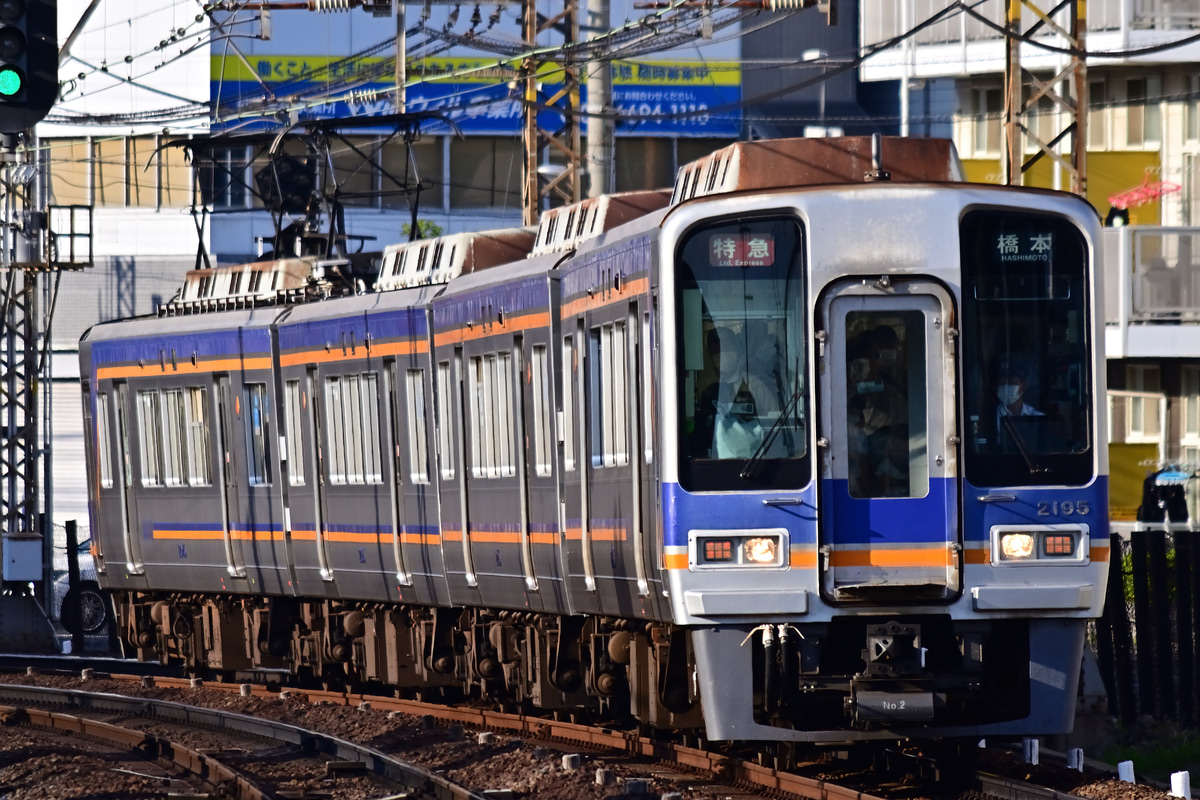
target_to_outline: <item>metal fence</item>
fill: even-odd
[[[1095,624],[1095,645],[1097,660],[1109,699],[1109,713],[1130,724],[1143,715],[1190,725],[1200,721],[1200,644],[1193,628],[1200,619],[1200,541],[1185,523],[1164,524],[1146,523],[1130,534],[1113,534],[1107,600],[1103,615]]]

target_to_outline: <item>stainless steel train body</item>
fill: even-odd
[[[81,342],[94,538],[105,587],[113,591],[124,638],[141,656],[220,670],[283,668],[337,682],[377,681],[414,690],[453,689],[511,704],[635,717],[654,727],[704,728],[711,739],[807,740],[1054,733],[1070,729],[1086,623],[1103,605],[1108,549],[1103,365],[1097,291],[1099,227],[1095,212],[1075,196],[955,183],[949,145],[884,140],[884,170],[867,159],[864,140],[738,144],[684,169],[670,205],[617,196],[547,213],[528,259],[483,264],[447,280],[315,302],[131,320],[95,326]],[[431,260],[456,250],[429,243]]]

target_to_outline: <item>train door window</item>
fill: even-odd
[[[1091,323],[1088,305],[1090,268],[1087,243],[1079,230],[1064,218],[1030,213],[989,209],[966,213],[959,227],[963,281],[963,373],[965,424],[965,475],[974,486],[1079,485],[1093,478]]]
[[[439,362],[437,369],[438,379],[438,440],[441,478],[451,481],[455,476],[455,464],[453,442],[453,423],[451,413],[451,401],[453,386],[450,364],[448,361]]]
[[[163,472],[165,485],[170,486],[186,485],[185,465],[186,431],[184,412],[183,391],[178,389],[168,389],[161,392],[162,416],[165,424],[162,432],[163,448]]]
[[[642,384],[639,396],[643,417],[642,429],[643,435],[645,463],[649,464],[653,462],[654,439],[653,434],[653,424],[654,420],[652,399],[653,395],[652,355],[651,344],[651,317],[649,313],[644,313],[642,323],[642,331],[640,352]]]
[[[615,322],[592,329],[590,340],[589,396],[591,401],[589,410],[592,447],[592,467],[610,467],[628,464],[627,375],[627,354],[624,322]]]
[[[849,495],[858,498],[883,497],[925,497],[929,487],[927,411],[928,401],[925,389],[926,361],[926,333],[924,313],[920,311],[851,311],[846,314],[845,327],[847,338],[845,373],[847,384],[847,451],[849,467]]]
[[[564,339],[562,352],[563,386],[563,433],[564,469],[569,472],[576,470],[576,449],[575,426],[577,380],[573,337],[568,335]]]
[[[100,485],[104,488],[111,488],[113,483],[111,459],[110,424],[109,418],[108,393],[100,392],[97,397],[97,412],[96,421],[97,443],[97,452],[96,456],[100,481]]]
[[[494,416],[496,420],[497,471],[500,476],[509,477],[516,475],[514,437],[514,409],[519,405],[513,389],[512,358],[510,352],[501,352],[495,356],[495,382],[496,390],[493,396]]]
[[[424,383],[424,370],[407,370],[406,381],[410,474],[411,480],[415,483],[426,484],[430,482],[428,464],[427,444],[428,440],[428,426],[425,406]]]
[[[345,484],[347,480],[346,451],[346,431],[344,423],[342,381],[341,377],[331,377],[326,379],[326,399],[329,433],[329,481],[334,484]]]
[[[248,468],[250,485],[268,485],[271,481],[267,456],[267,444],[269,421],[269,402],[266,383],[251,383],[246,385],[246,428],[249,445],[248,450]]]
[[[187,392],[186,420],[188,436],[187,466],[189,486],[209,486],[212,480],[210,456],[209,411],[206,387],[188,387]]]
[[[143,487],[162,486],[162,445],[161,440],[162,426],[157,390],[138,391],[139,405],[139,425],[141,433],[140,450]]]
[[[305,486],[305,469],[303,455],[302,412],[303,399],[299,379],[286,381],[285,388],[287,449],[289,484],[295,486]]]
[[[485,385],[485,376],[483,370],[483,359],[479,357],[472,357],[469,362],[470,366],[468,373],[468,402],[472,433],[470,440],[471,475],[475,478],[487,477],[486,465],[488,448],[486,440],[486,405],[484,397]]]
[[[360,384],[361,398],[362,426],[359,430],[360,435],[364,477],[365,483],[376,484],[382,483],[382,473],[380,447],[380,421],[379,412],[380,402],[377,375],[368,373],[362,375]]]
[[[538,476],[546,477],[552,474],[550,451],[551,430],[550,413],[550,390],[548,364],[548,349],[546,345],[535,345],[533,349],[531,371],[534,424],[533,448],[535,471]]]
[[[363,433],[363,422],[361,410],[362,402],[360,381],[357,376],[345,376],[341,382],[343,395],[341,405],[343,414],[342,419],[343,434],[342,438],[345,448],[346,479],[348,483],[360,484],[364,482]]]

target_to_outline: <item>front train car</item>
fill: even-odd
[[[675,622],[691,627],[697,694],[710,739],[819,741],[903,736],[1028,735],[1070,731],[1087,623],[1103,606],[1108,545],[1102,334],[1096,312],[1100,225],[1093,209],[1077,197],[1060,193],[954,183],[956,160],[948,142],[884,139],[872,161],[869,140],[737,144],[684,169],[660,244],[662,338],[663,562]]]

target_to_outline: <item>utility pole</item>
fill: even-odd
[[[596,60],[587,64],[587,135],[588,197],[597,197],[614,191],[614,121],[606,114],[611,111],[612,99],[612,70],[609,60]],[[610,22],[610,0],[588,0],[587,25],[591,39],[608,30]]]
[[[1021,175],[1045,156],[1051,158],[1070,175],[1070,191],[1086,197],[1087,180],[1086,161],[1087,139],[1088,91],[1086,60],[1083,55],[1086,36],[1086,0],[1066,0],[1050,11],[1043,10],[1032,0],[1005,0],[1006,25],[1005,48],[1006,52],[1004,90],[1002,172],[1004,185],[1021,185]],[[1044,35],[1044,28],[1057,33],[1074,52],[1069,54],[1066,66],[1045,82],[1021,68],[1020,39]],[[1047,141],[1022,120],[1024,114],[1036,108],[1041,98],[1048,98],[1068,121],[1061,131]],[[1063,8],[1069,18],[1065,27],[1054,21],[1050,14]],[[1026,7],[1037,20],[1028,29],[1022,30],[1023,12]],[[1039,150],[1026,161],[1023,156],[1026,140]],[[1059,152],[1059,144],[1069,136],[1071,149],[1067,156]],[[1028,98],[1024,97],[1023,89],[1027,84],[1031,87]]]
[[[584,160],[581,152],[579,67],[570,61],[571,46],[578,41],[578,8],[576,0],[566,0],[561,13],[539,22],[535,0],[525,0],[522,4],[522,29],[525,42],[531,53],[537,49],[537,36],[546,30],[556,27],[564,37],[562,62],[555,62],[531,56],[521,65],[522,77],[520,83],[523,93],[523,116],[522,139],[524,151],[523,190],[523,225],[537,224],[543,200],[548,197],[555,197],[567,204],[580,201]],[[561,88],[551,96],[543,92],[539,75],[541,67],[549,63],[562,79]],[[543,107],[562,110],[563,125],[555,131],[541,129],[538,119]],[[560,171],[538,163],[547,151],[559,155],[565,162]]]

